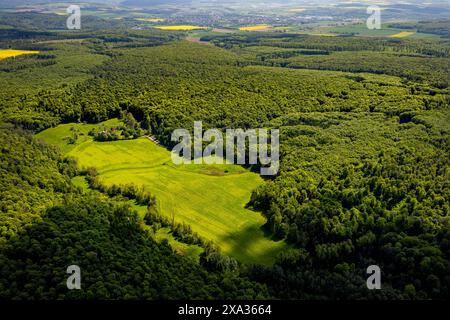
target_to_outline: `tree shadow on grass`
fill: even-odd
[[[269,234],[267,229],[256,224],[245,226],[243,229],[233,232],[221,238],[219,241],[227,243],[231,245],[231,250],[227,253],[242,263],[253,264],[273,265],[279,253],[280,253],[287,248],[287,244],[283,241],[279,240],[277,241],[265,236]]]

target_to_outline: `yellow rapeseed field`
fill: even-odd
[[[256,25],[252,26],[240,27],[239,30],[244,31],[259,31],[268,29],[272,28],[272,26],[264,24],[260,25]]]
[[[410,36],[414,34],[415,34],[415,32],[411,32],[403,31],[401,32],[400,32],[396,34],[389,36],[392,38],[402,38]]]
[[[40,52],[38,51],[34,51],[20,50],[4,49],[0,49],[0,59],[4,59],[6,58],[13,57],[26,54],[37,54]]]

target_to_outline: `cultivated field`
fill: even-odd
[[[258,25],[250,26],[240,27],[239,30],[244,31],[264,31],[268,30],[272,28],[272,26],[264,24],[260,25]]]
[[[18,50],[8,49],[0,50],[0,59],[3,59],[17,56],[31,54],[37,54],[40,52],[38,51]]]
[[[156,26],[155,28],[163,30],[176,31],[187,31],[194,30],[207,29],[207,27],[198,26],[188,25],[176,25],[174,26]]]
[[[415,32],[411,32],[403,31],[401,32],[400,32],[390,36],[392,38],[401,38],[408,37],[415,34]]]
[[[266,219],[259,213],[246,209],[252,190],[262,183],[262,179],[257,175],[235,165],[186,165],[176,166],[172,163],[169,151],[144,137],[135,140],[106,142],[95,142],[83,133],[75,145],[68,146],[63,137],[70,135],[72,126],[84,133],[88,132],[94,125],[67,125],[59,126],[40,133],[37,137],[61,147],[67,155],[77,158],[81,167],[95,166],[100,174],[101,181],[107,185],[132,183],[144,186],[156,196],[161,213],[178,221],[187,223],[204,238],[213,240],[225,253],[237,258],[240,262],[269,264],[273,262],[276,256],[285,246],[285,242],[275,242],[265,237],[262,228]]]
[[[326,34],[334,34],[338,35],[347,34],[352,34],[357,36],[372,37],[382,37],[403,38],[405,37],[417,39],[420,38],[440,38],[434,34],[419,33],[415,31],[398,29],[396,28],[391,28],[383,24],[381,29],[368,29],[366,24],[364,23],[362,24],[354,24],[342,26],[332,27],[319,27],[310,34],[319,34],[321,33]]]
[[[153,23],[160,22],[162,22],[166,20],[162,18],[136,18],[137,21],[149,22]]]

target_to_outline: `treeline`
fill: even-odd
[[[80,174],[85,176],[90,189],[97,190],[111,197],[121,196],[125,197],[129,199],[135,200],[138,205],[147,206],[151,210],[156,210],[157,206],[157,202],[156,197],[142,187],[139,187],[133,184],[121,185],[116,185],[108,186],[100,182],[97,170],[93,167],[85,169],[87,170],[80,172]]]
[[[120,118],[123,124],[117,126],[107,127],[93,128],[87,135],[92,136],[95,141],[101,141],[99,142],[110,141],[125,140],[136,139],[142,136],[145,132],[149,133],[150,125],[147,121],[149,119],[144,119],[141,123],[137,122],[131,112],[123,111]],[[146,127],[146,130],[142,129]]]

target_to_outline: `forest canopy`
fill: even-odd
[[[183,33],[154,30],[115,29],[105,26],[99,31],[84,30],[75,36],[39,28],[31,29],[19,18],[10,20],[9,27],[0,39],[1,46],[40,51],[40,54],[0,60],[0,122],[0,298],[13,299],[434,299],[448,300],[450,283],[449,105],[450,47],[447,39],[398,39],[351,37],[326,37],[285,33],[261,33],[206,35],[201,38],[210,44],[187,42]],[[167,148],[172,147],[171,134],[177,128],[191,128],[194,121],[202,121],[205,128],[278,128],[281,133],[281,166],[279,174],[253,191],[246,207],[259,211],[266,220],[264,230],[267,237],[286,241],[291,249],[280,254],[272,266],[242,263],[220,253],[208,239],[200,239],[188,226],[175,224],[166,217],[173,213],[158,212],[155,196],[133,187],[103,186],[94,167],[82,171],[74,159],[64,157],[59,149],[39,141],[32,135],[63,123],[97,123],[119,117],[125,124],[90,132],[97,142],[134,139],[147,133]],[[172,230],[177,241],[202,246],[203,252],[198,261],[192,261],[176,253],[168,243],[156,241],[152,230],[161,225]],[[67,291],[65,267],[75,261],[84,266],[86,273],[83,291]],[[366,286],[366,267],[376,264],[383,270],[383,290],[369,291]],[[147,207],[143,221],[130,205],[131,200]],[[87,179],[85,188],[75,185],[73,177]]]

